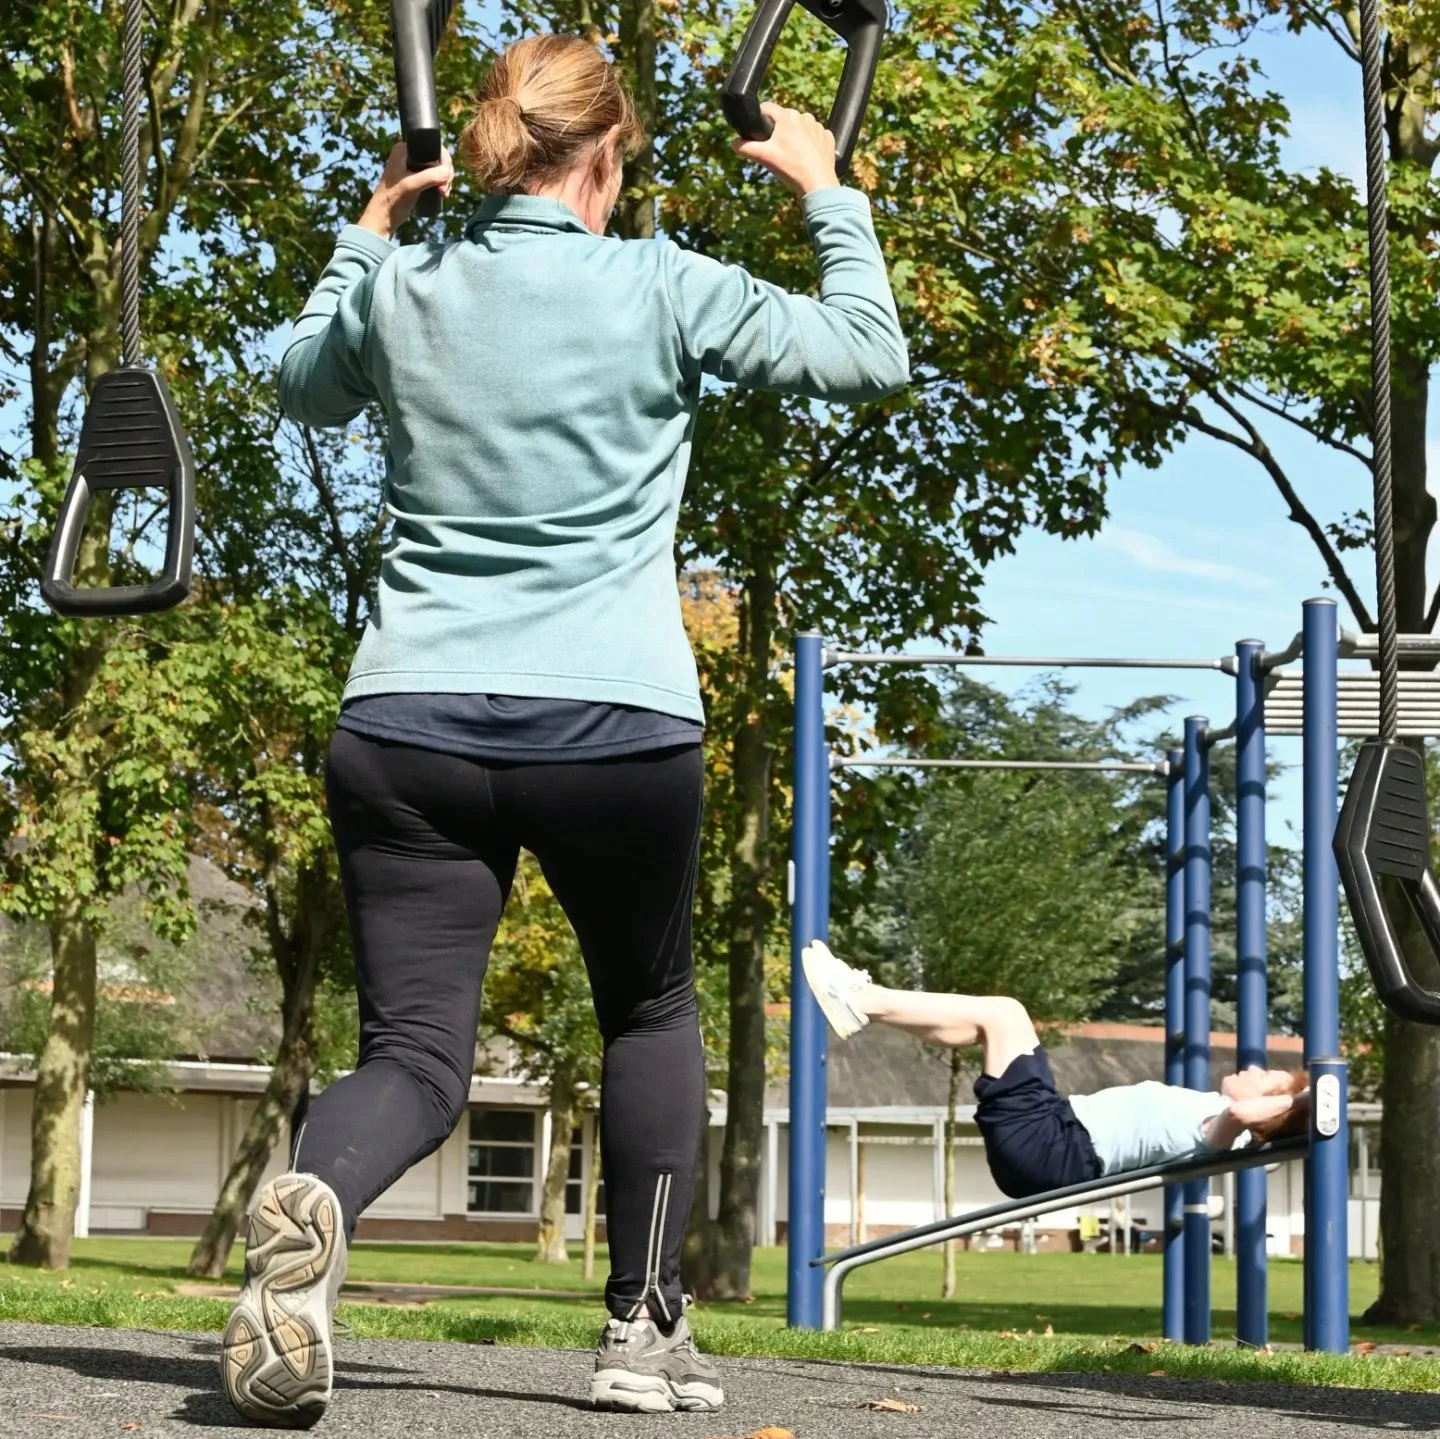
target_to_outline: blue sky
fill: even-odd
[[[993,621],[983,637],[988,654],[1214,656],[1229,653],[1240,638],[1255,637],[1278,649],[1299,630],[1302,600],[1325,591],[1323,566],[1308,537],[1291,521],[1269,479],[1250,459],[1218,442],[1198,436],[1185,444],[1159,471],[1129,470],[1110,488],[1110,517],[1094,539],[1067,542],[1034,532],[987,572],[982,602]],[[1288,35],[1278,26],[1256,46],[1270,84],[1287,99],[1294,120],[1285,158],[1297,168],[1324,165],[1363,180],[1363,143],[1359,68],[1325,37]],[[1096,715],[1141,693],[1177,695],[1170,715],[1205,714],[1219,727],[1233,719],[1234,681],[1218,673],[1073,671],[1079,707]],[[1369,473],[1277,421],[1264,427],[1268,439],[1322,522],[1368,501]],[[1299,840],[1299,774],[1291,773],[1276,784],[1268,827],[1274,841]],[[1024,683],[1030,671],[988,671],[986,680],[1012,690]],[[1366,557],[1353,554],[1351,569],[1366,596],[1374,589]],[[1279,761],[1298,766],[1298,740],[1278,739],[1271,746]],[[1342,623],[1354,626],[1342,603]]]

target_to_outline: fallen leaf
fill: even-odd
[[[1359,1354],[1367,1354],[1373,1352],[1378,1346],[1375,1341],[1364,1340],[1356,1342],[1353,1346],[1354,1351]]]
[[[141,1427],[140,1423],[134,1421],[130,1421],[121,1425],[122,1430],[129,1431],[138,1431]]]
[[[877,1412],[915,1413],[921,1412],[921,1407],[897,1397],[884,1397],[861,1400],[858,1407],[867,1410]]]
[[[856,1328],[853,1332],[862,1334],[879,1333],[878,1327],[872,1326]]]
[[[1420,1324],[1416,1323],[1405,1326],[1407,1332],[1415,1333],[1421,1331],[1422,1327]]]
[[[796,1439],[795,1434],[787,1429],[775,1426],[767,1426],[753,1432],[744,1439]]]
[[[930,1312],[924,1312],[921,1316],[922,1320],[928,1320],[932,1317]]]
[[[495,1346],[497,1342],[493,1337],[482,1337],[475,1342],[482,1346]]]
[[[1411,1357],[1412,1351],[1407,1348],[1400,1348],[1393,1351],[1396,1357]]]
[[[1132,1353],[1143,1353],[1147,1354],[1155,1352],[1158,1348],[1158,1343],[1154,1341],[1142,1343],[1138,1342],[1132,1343],[1127,1347],[1127,1352]]]
[[[1148,1371],[1149,1377],[1165,1377],[1167,1372],[1167,1371],[1161,1368]]]

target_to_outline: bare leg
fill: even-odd
[[[851,996],[853,1005],[872,1020],[897,1027],[930,1043],[959,1047],[983,1045],[983,1073],[999,1078],[1015,1057],[1035,1052],[1040,1042],[1027,1011],[1017,1000],[1004,996],[973,996],[888,989],[868,984]]]

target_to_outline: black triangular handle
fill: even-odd
[[[868,104],[888,22],[886,0],[798,0],[801,5],[847,42],[847,53],[840,83],[826,125],[835,138],[837,169],[842,173],[848,168]],[[722,107],[729,123],[744,139],[768,139],[772,127],[761,111],[761,92],[776,44],[796,0],[760,0],[721,90]]]

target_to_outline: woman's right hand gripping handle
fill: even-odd
[[[773,125],[772,134],[765,140],[736,139],[731,143],[738,154],[762,165],[801,196],[839,185],[835,161],[835,139],[814,116],[765,101],[760,108]]]

